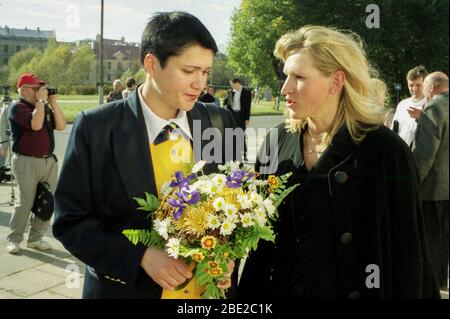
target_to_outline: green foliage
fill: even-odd
[[[142,210],[148,212],[154,212],[159,206],[159,200],[155,195],[145,192],[146,198],[144,199],[134,197],[133,199],[137,202],[139,206],[138,210]]]
[[[133,229],[127,229],[122,232],[135,246],[139,243],[140,243],[146,246],[163,247],[164,243],[164,239],[155,231],[146,230],[141,229],[137,230]]]
[[[408,95],[405,78],[408,70],[418,65],[425,65],[429,71],[440,70],[448,74],[448,44],[449,4],[447,0],[377,0],[328,1],[322,0],[243,0],[239,9],[233,14],[232,23],[231,43],[228,49],[230,65],[244,74],[250,75],[257,84],[270,86],[277,93],[280,89],[279,84],[283,77],[281,73],[281,64],[272,56],[277,39],[288,30],[295,30],[307,24],[330,26],[353,31],[362,37],[369,62],[379,71],[381,77],[388,85],[392,95],[394,83],[404,83],[401,95]],[[380,7],[380,28],[367,28],[366,19],[372,12],[366,12],[366,6],[375,3]]]
[[[13,86],[16,82],[20,74],[29,72],[34,73],[39,77],[46,81],[51,86],[57,86],[60,94],[74,93],[76,85],[81,85],[89,80],[89,76],[92,66],[95,62],[95,58],[91,48],[87,45],[83,45],[76,47],[66,44],[59,44],[50,39],[47,49],[43,52],[36,48],[28,48],[18,52],[10,59],[9,68],[8,83]],[[89,92],[92,92],[92,86],[90,86]]]

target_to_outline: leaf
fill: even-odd
[[[146,192],[146,198],[147,204],[150,210],[150,211],[154,211],[158,208],[160,203],[158,198],[154,195]]]

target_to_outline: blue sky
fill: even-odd
[[[233,9],[239,6],[241,0],[104,0],[105,5],[104,22],[104,38],[120,39],[123,35],[127,41],[140,42],[141,33],[149,17],[155,12],[179,10],[191,13],[198,17],[210,31],[218,44],[223,47],[229,40],[230,22]],[[55,30],[58,41],[71,41],[89,38],[94,39],[95,35],[100,33],[100,0],[0,0],[0,26],[4,27],[6,25],[13,28],[22,28],[26,27],[34,29],[38,27],[43,30]]]

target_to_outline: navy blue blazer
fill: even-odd
[[[83,298],[160,298],[162,290],[145,272],[139,265],[146,248],[142,244],[134,245],[121,233],[125,229],[139,229],[150,228],[146,215],[139,211],[133,197],[145,197],[144,192],[157,193],[150,153],[149,140],[139,100],[136,89],[127,99],[112,102],[80,114],[75,121],[70,137],[55,194],[55,219],[53,227],[54,236],[63,243],[64,247],[76,257],[87,265]],[[206,108],[202,104],[196,103],[192,110],[187,113],[190,128],[193,133],[193,122],[198,119],[201,123],[201,133],[211,125]],[[226,129],[235,127],[233,117],[229,111],[218,108]],[[208,173],[215,171],[218,163],[205,164],[204,171]],[[233,155],[228,152],[222,151],[221,163],[233,159]],[[202,150],[213,138],[202,140],[197,152]]]

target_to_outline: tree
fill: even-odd
[[[95,57],[93,52],[91,48],[87,45],[81,45],[75,49],[72,55],[69,67],[67,69],[65,76],[66,80],[64,84],[68,86],[78,85],[87,82],[89,79],[89,75],[93,66],[95,63]]]
[[[394,83],[404,83],[407,71],[417,65],[425,65],[430,71],[441,70],[448,74],[448,0],[376,0],[329,1],[321,0],[243,0],[240,7],[233,14],[231,40],[229,51],[230,64],[240,72],[251,75],[258,84],[269,86],[276,91],[280,89],[276,84],[282,79],[281,64],[275,60],[272,53],[277,39],[288,30],[294,30],[308,24],[330,26],[355,32],[363,39],[369,62],[380,71],[382,77],[391,89]],[[366,11],[367,5],[376,4],[380,10],[380,28],[367,28],[366,19],[371,13]],[[408,93],[404,84],[402,94]]]
[[[298,5],[296,1],[292,0],[243,0],[239,9],[235,11],[232,17],[231,38],[231,42],[228,48],[228,53],[230,66],[236,69],[238,73],[250,76],[254,82],[253,85],[266,86],[271,87],[274,92],[279,92],[279,83],[282,77],[281,66],[280,62],[273,56],[273,50],[276,42],[281,35],[294,27],[294,23],[298,12]]]

